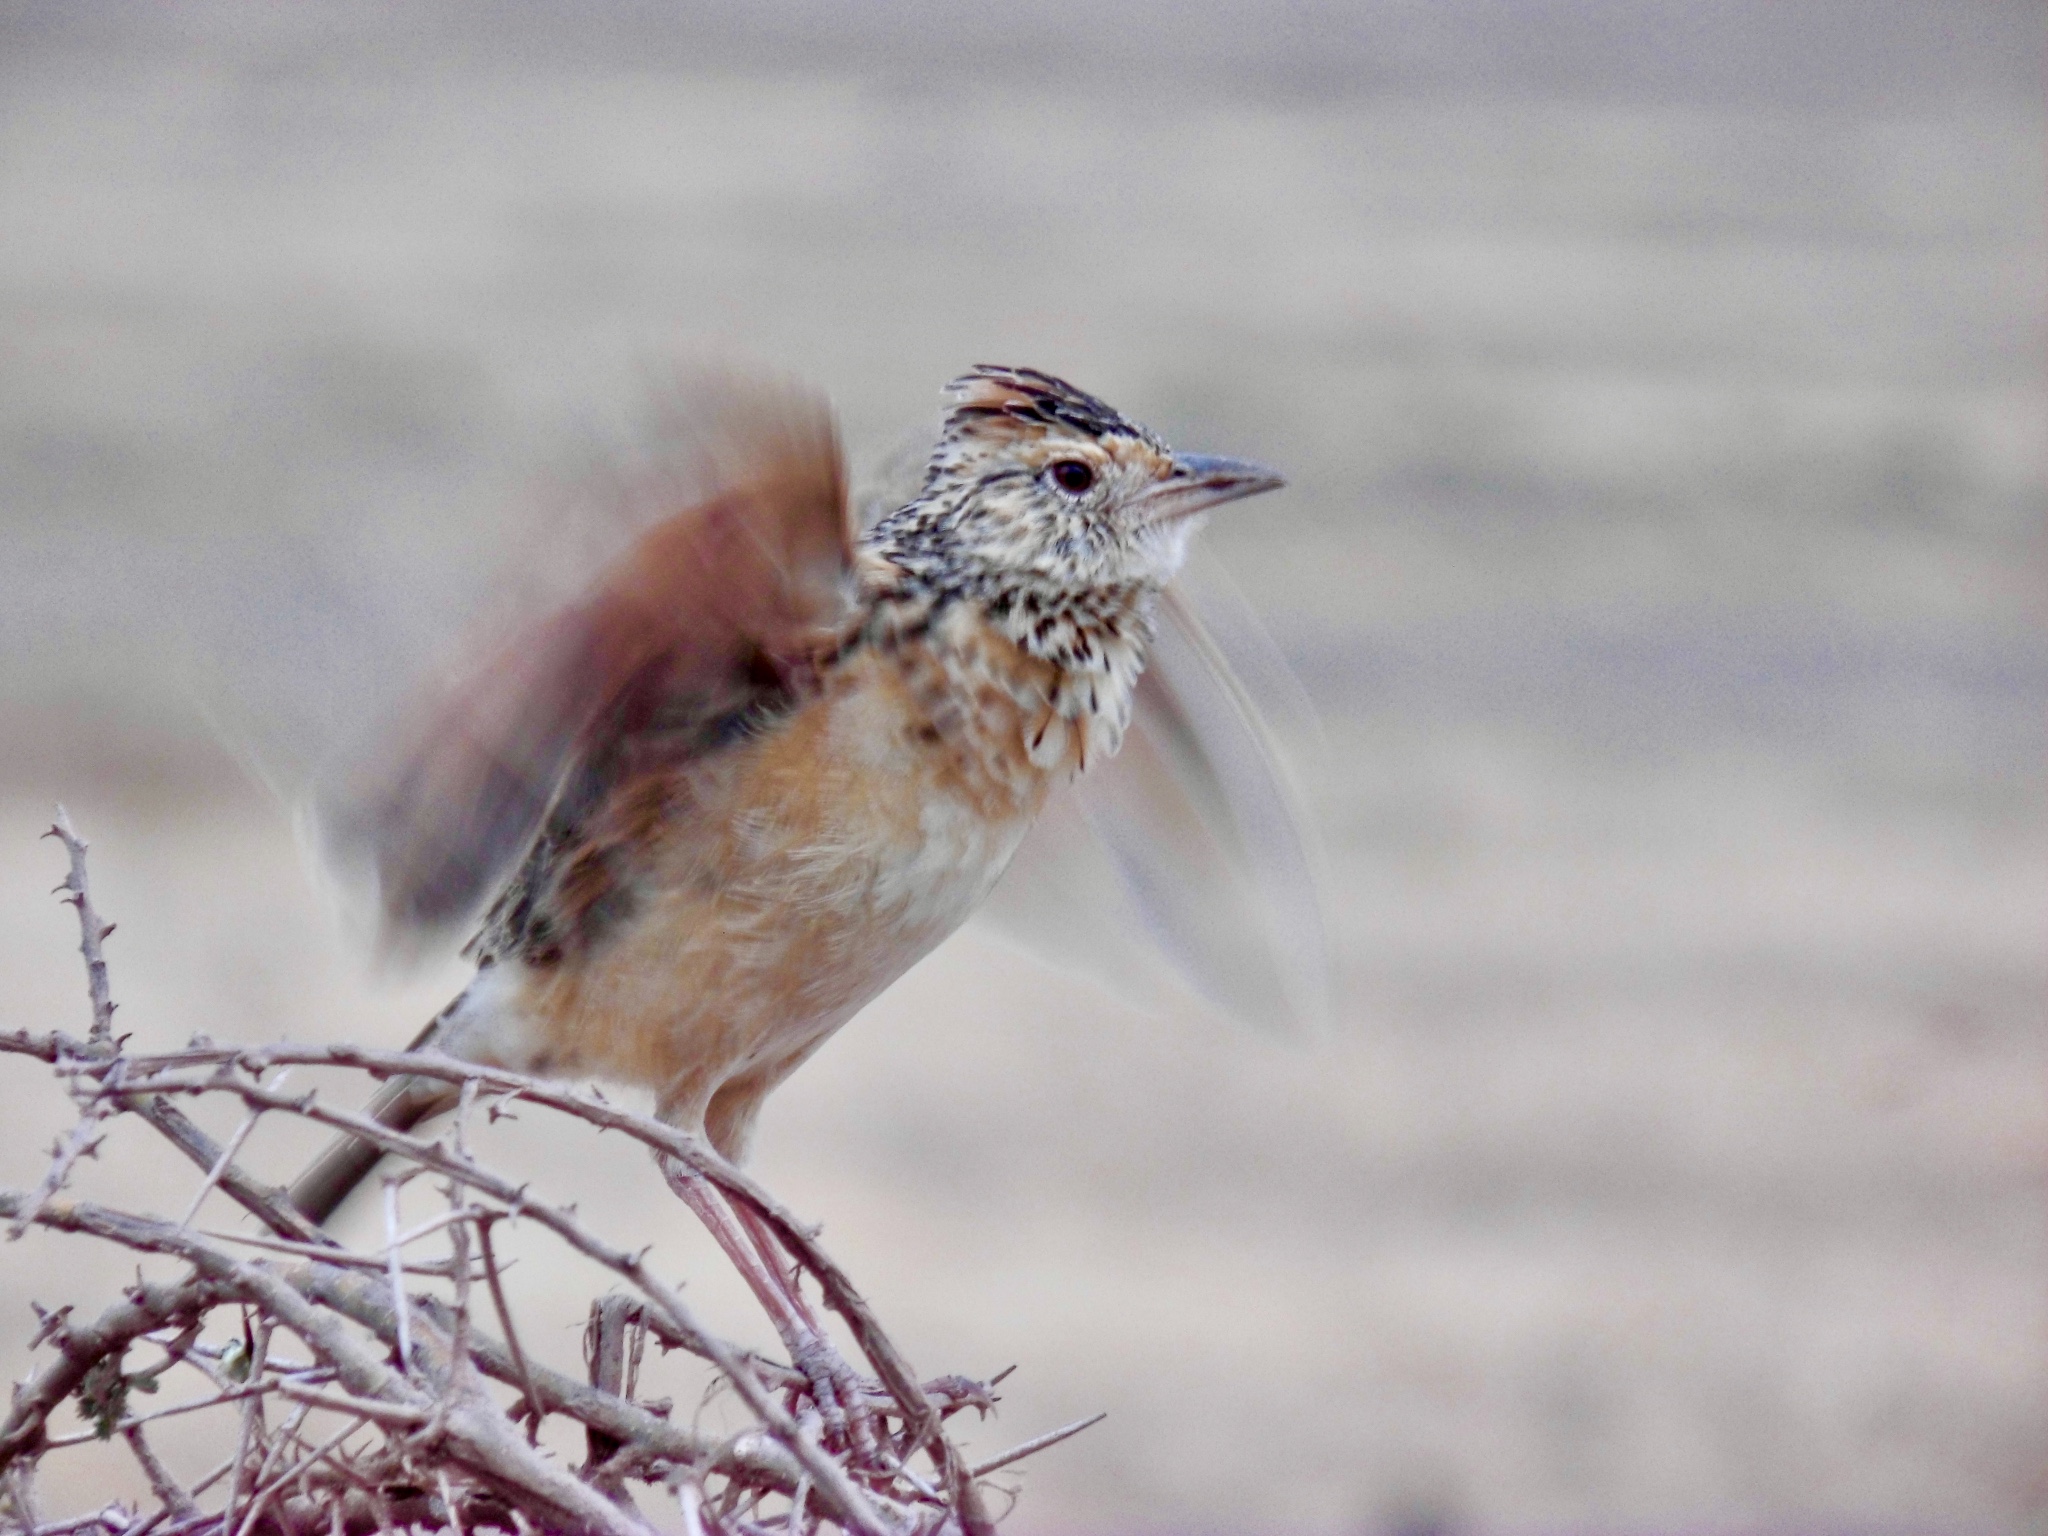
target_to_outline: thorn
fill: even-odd
[[[1017,1370],[1017,1364],[1013,1363],[988,1379],[985,1385],[992,1388],[1002,1382]]]
[[[29,1346],[31,1350],[41,1346],[64,1329],[73,1310],[72,1304],[62,1305],[53,1312],[46,1311],[37,1303],[31,1302],[39,1321],[39,1327]]]
[[[1108,1417],[1107,1410],[1030,1440],[991,1460],[969,1469],[967,1475],[969,1479],[977,1479],[1067,1439],[1101,1422]]]

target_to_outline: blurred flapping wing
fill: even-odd
[[[687,741],[691,716],[709,720],[738,708],[840,623],[851,601],[852,531],[840,444],[828,405],[815,395],[784,384],[721,378],[703,382],[679,403],[678,422],[688,431],[690,502],[645,530],[570,604],[475,651],[484,659],[416,697],[358,766],[335,777],[318,806],[321,833],[338,865],[371,878],[385,943],[409,948],[473,917],[527,846],[567,772],[610,732],[645,724],[634,717],[659,704],[664,737]]]
[[[1279,655],[1219,574],[1195,569],[1162,597],[1156,640],[1121,751],[1060,792],[1001,880],[987,908],[995,927],[1126,992],[1146,986],[1128,939],[1137,929],[1198,993],[1227,1014],[1263,1026],[1315,1031],[1328,1023],[1332,990],[1317,846],[1274,737],[1245,680],[1272,709],[1306,718],[1306,705]]]

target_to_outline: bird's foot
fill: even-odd
[[[860,1376],[822,1333],[811,1333],[788,1341],[793,1365],[809,1385],[810,1396],[822,1422],[828,1451],[849,1451],[857,1464],[876,1466],[882,1465],[877,1411],[872,1400],[881,1393],[880,1384]]]

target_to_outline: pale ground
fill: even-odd
[[[1328,736],[1315,797],[1331,848],[1345,1006],[1334,1039],[1298,1047],[1122,1006],[970,932],[902,983],[776,1098],[757,1171],[826,1235],[922,1368],[982,1373],[1019,1362],[987,1450],[1101,1407],[1110,1420],[1032,1467],[1012,1530],[2040,1529],[2048,1506],[2048,956],[2048,644],[2041,638],[2043,117],[1994,64],[2039,44],[2036,21],[1990,5],[1962,10],[1950,55],[1905,49],[1893,85],[1535,89],[1367,88],[1283,37],[1246,81],[1186,59],[1148,75],[1143,52],[945,80],[900,32],[876,55],[725,30],[709,52],[458,22],[440,29],[217,6],[181,33],[0,23],[0,810],[0,1026],[83,1026],[82,990],[44,819],[61,794],[92,839],[124,1024],[143,1038],[406,1038],[457,977],[373,984],[307,879],[283,813],[194,722],[202,707],[277,760],[357,715],[508,502],[632,398],[634,357],[721,345],[817,376],[870,459],[930,417],[940,381],[983,357],[1066,371],[1191,446],[1271,458],[1296,486],[1213,533],[1317,700]],[[764,1332],[649,1166],[616,1147],[570,1168],[519,1127],[502,1155],[659,1252],[732,1331]],[[20,1374],[29,1298],[101,1305],[128,1270],[116,1256],[35,1237],[0,1251],[0,1370]],[[0,1064],[0,1182],[26,1183],[62,1108],[34,1071]],[[591,1278],[527,1264],[514,1276],[566,1368]],[[1812,58],[1860,58],[1859,12],[1817,5]],[[112,1458],[70,1489],[101,1496],[129,1474]]]

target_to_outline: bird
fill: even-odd
[[[1113,779],[1120,746],[1150,775],[1099,830],[1128,866],[1153,856],[1129,846],[1180,760],[1184,810],[1188,763],[1239,808],[1239,839],[1271,852],[1297,834],[1258,730],[1257,710],[1174,587],[1198,528],[1216,507],[1281,488],[1282,475],[1250,460],[1174,451],[1158,434],[1063,379],[1026,367],[978,365],[947,386],[944,421],[913,494],[860,528],[830,405],[790,381],[722,376],[690,402],[695,494],[640,533],[580,592],[422,693],[322,808],[331,848],[369,875],[386,929],[415,937],[474,923],[472,980],[413,1043],[464,1061],[522,1073],[607,1080],[652,1091],[657,1117],[743,1162],[765,1099],[829,1037],[979,908],[1065,786]],[[687,1169],[663,1170],[753,1289],[821,1399],[857,1397],[764,1223]],[[373,1145],[344,1138],[291,1187],[297,1209],[324,1223],[379,1160]],[[395,1079],[372,1104],[379,1121],[404,1129],[454,1103],[446,1081]],[[1145,880],[1169,941],[1193,883],[1186,869]],[[1251,771],[1205,767],[1202,742],[1252,742]],[[1174,693],[1147,664],[1178,645],[1183,686]],[[1172,835],[1175,857],[1202,840]]]

